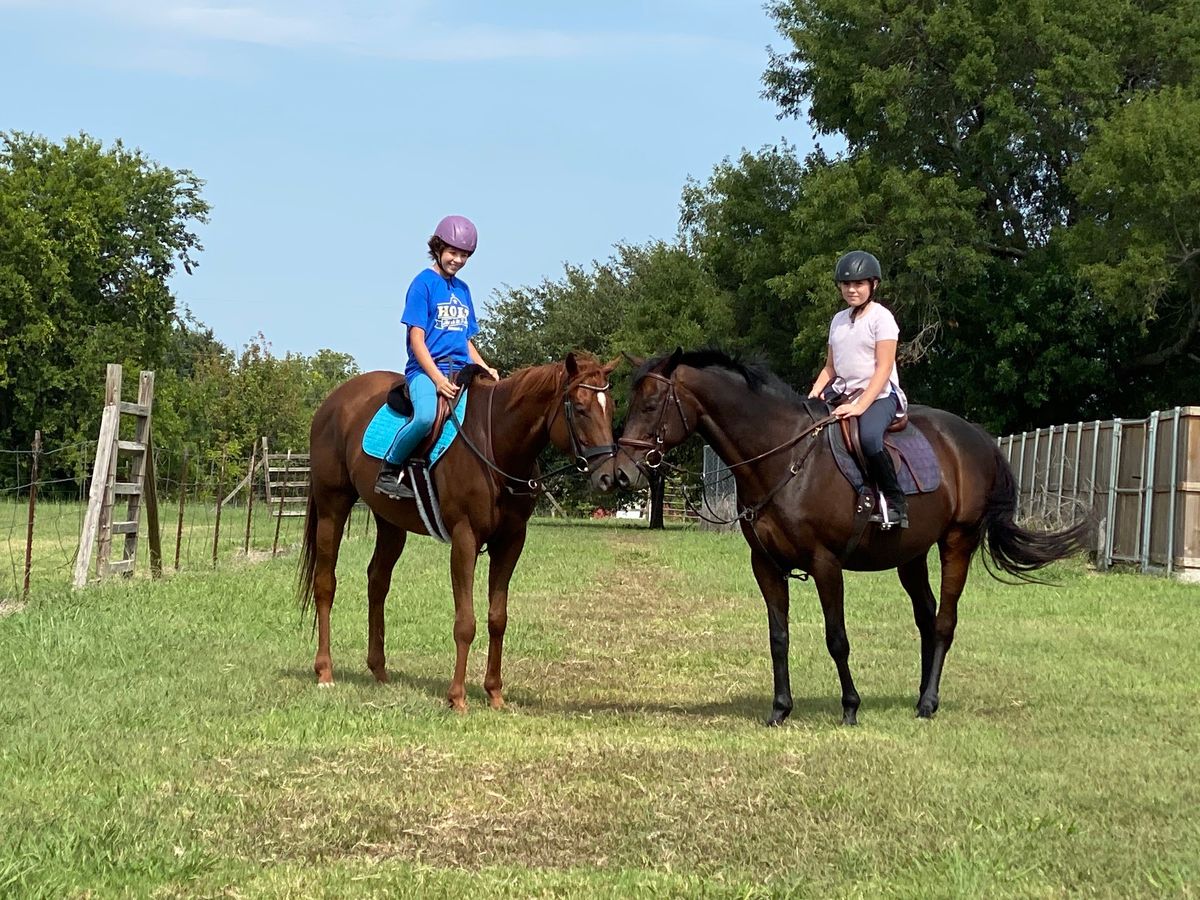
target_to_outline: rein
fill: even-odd
[[[668,384],[668,394],[659,410],[658,418],[650,439],[622,438],[617,442],[619,446],[646,450],[641,464],[652,471],[664,466],[674,472],[695,476],[699,474],[704,506],[710,510],[703,473],[699,473],[665,462],[663,427],[668,409],[673,401],[686,435],[690,432],[686,415],[677,394],[675,379],[649,372],[646,376]],[[807,450],[789,465],[787,473],[766,494],[759,502],[744,506],[738,497],[740,510],[733,518],[723,519],[709,516],[692,504],[685,488],[683,494],[685,503],[692,512],[709,524],[728,525],[743,521],[747,523],[760,548],[769,559],[775,560],[763,544],[755,526],[760,514],[786,485],[799,474],[804,464],[812,455],[816,444],[811,444]],[[757,462],[796,445],[806,438],[816,439],[826,426],[838,420],[832,413],[818,419],[806,404],[805,409],[813,423],[788,440],[753,457],[726,466],[728,471]],[[808,580],[808,573],[801,571],[797,574],[774,562],[784,576],[800,580]],[[656,453],[655,460],[650,460],[650,453]]]
[[[655,470],[663,466],[674,472],[700,478],[705,506],[712,510],[707,500],[703,474],[665,462],[663,426],[667,410],[673,400],[686,434],[690,432],[686,415],[678,398],[674,379],[649,372],[646,376],[668,384],[668,396],[661,406],[652,439],[621,438],[617,445],[647,450],[642,463],[647,469]],[[690,509],[706,522],[721,525],[732,524],[743,520],[752,523],[782,488],[796,476],[811,454],[811,450],[792,462],[785,477],[771,488],[762,500],[750,506],[743,506],[739,514],[729,520],[707,517],[699,508],[693,507],[685,491],[684,498]],[[755,456],[726,466],[730,470],[754,463],[794,446],[807,437],[816,438],[826,426],[838,419],[832,414],[818,419],[805,407],[814,423],[786,441]],[[654,460],[650,462],[650,453],[657,454]]]
[[[584,446],[578,438],[572,406],[568,393],[575,387],[585,388],[597,392],[608,392],[612,384],[607,382],[602,386],[581,383],[577,385],[568,385],[563,392],[563,406],[567,411],[565,417],[573,451],[576,456],[574,461],[549,472],[539,478],[525,478],[509,474],[495,464],[489,456],[479,449],[466,433],[465,427],[458,417],[454,405],[450,405],[450,417],[458,430],[458,434],[480,461],[506,481],[514,484],[504,484],[505,490],[515,496],[534,496],[546,490],[544,480],[572,470],[579,474],[588,474],[591,470],[591,460],[599,455],[616,456],[615,445]],[[495,394],[494,389],[489,398],[489,408],[487,418],[487,432],[489,449],[493,451],[492,441],[493,405]],[[555,412],[547,423],[548,430],[560,410],[556,407]]]

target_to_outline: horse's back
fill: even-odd
[[[943,489],[950,491],[956,519],[963,521],[973,521],[982,515],[995,476],[998,457],[995,440],[982,428],[949,411],[922,405],[911,405],[908,410],[910,423],[916,425],[930,442],[938,458],[943,477]]]
[[[340,484],[347,482],[349,461],[354,458],[353,445],[356,440],[360,442],[369,420],[386,400],[388,391],[404,377],[398,372],[380,370],[361,374],[341,384],[328,395],[315,412],[310,430],[310,458],[312,482],[325,481]]]

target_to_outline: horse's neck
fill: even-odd
[[[484,402],[480,413],[481,431],[491,435],[491,452],[498,464],[516,465],[527,461],[531,465],[549,442],[549,423],[558,395],[557,386],[544,379],[534,379],[517,375],[491,386],[489,393],[481,397]]]
[[[703,410],[695,429],[727,465],[733,465],[767,452],[785,442],[813,421],[808,413],[788,400],[766,391],[755,391],[737,380],[718,373],[700,371],[683,385],[693,393]]]

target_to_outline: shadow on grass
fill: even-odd
[[[506,700],[523,710],[539,714],[558,714],[577,716],[601,713],[632,717],[642,715],[668,715],[701,718],[724,718],[748,721],[763,721],[770,711],[771,698],[769,692],[736,695],[719,701],[704,701],[692,703],[618,701],[583,697],[560,700],[545,700],[528,686],[514,686],[506,691]],[[795,697],[791,719],[841,719],[841,708],[838,696]],[[449,687],[449,673],[444,679],[391,671],[393,682],[443,700]],[[864,699],[860,714],[893,709],[915,709],[916,696],[873,696]],[[488,703],[483,687],[468,685],[468,699],[471,704]]]
[[[720,718],[763,722],[771,711],[771,698],[769,692],[737,695],[718,701],[705,701],[694,703],[655,703],[597,700],[590,702],[585,698],[566,701],[544,701],[520,692],[513,695],[513,700],[524,708],[541,712],[574,715],[609,713],[625,716],[646,715],[674,715],[709,719]],[[794,697],[789,721],[829,719],[840,720],[842,711],[839,699],[835,696]],[[859,715],[899,708],[915,709],[915,697],[886,696],[864,699]]]
[[[641,702],[582,697],[559,700],[545,700],[528,686],[514,686],[506,691],[507,701],[523,710],[537,714],[559,714],[573,716],[608,714],[626,717],[666,715],[707,719],[718,718],[762,722],[770,712],[771,697],[769,691],[739,694],[719,701],[681,702]],[[793,696],[794,707],[788,721],[831,719],[840,720],[842,710],[838,696],[832,694],[817,696]],[[449,671],[444,677],[413,674],[390,669],[391,686],[400,686],[445,702],[451,675]],[[916,699],[914,695],[872,695],[863,698],[859,716],[868,716],[872,713],[900,709],[915,710]],[[335,683],[387,689],[388,685],[380,685],[369,671],[352,670],[335,670]],[[487,706],[488,699],[481,685],[467,684],[468,703],[474,707]],[[309,669],[281,669],[282,676],[316,685],[315,677]]]

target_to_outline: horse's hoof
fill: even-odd
[[[330,688],[334,688],[335,682],[331,680],[327,681],[323,681],[318,683],[318,687],[323,689]]]
[[[922,719],[931,719],[937,711],[938,703],[923,701],[917,705],[916,712],[916,717]]]
[[[390,680],[386,670],[382,669],[371,669],[372,673],[377,682],[381,684],[387,684]]]
[[[763,723],[767,727],[780,727],[784,722],[787,717],[787,713],[774,713]]]
[[[843,716],[842,724],[846,726],[858,726],[856,711],[846,711]]]

